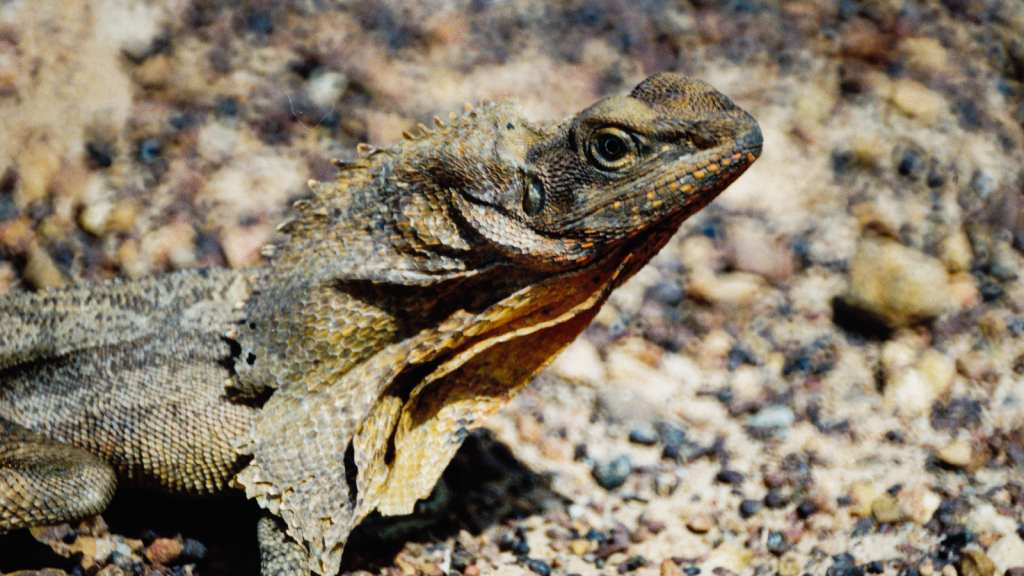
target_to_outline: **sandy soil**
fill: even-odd
[[[346,559],[347,570],[382,574],[782,574],[1021,575],[1024,571],[1024,172],[1024,5],[1017,0],[667,0],[488,1],[196,0],[0,1],[0,290],[32,289],[194,267],[254,265],[308,178],[331,178],[331,157],[350,158],[358,141],[384,146],[420,122],[461,109],[464,102],[515,95],[532,119],[564,117],[604,94],[623,93],[650,73],[669,69],[706,79],[759,119],[765,135],[763,158],[714,204],[690,220],[657,259],[618,292],[581,339],[458,454],[436,495],[416,516],[398,521],[370,520]],[[0,536],[0,571],[54,569],[81,574],[244,574],[256,571],[252,505],[239,498],[197,504],[128,493],[101,517],[76,525]]]

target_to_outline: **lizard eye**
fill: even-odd
[[[591,161],[600,168],[606,170],[617,170],[629,164],[636,154],[635,144],[628,134],[617,128],[608,127],[597,131],[593,136],[588,150]]]
[[[527,216],[534,216],[541,211],[544,205],[544,189],[543,184],[537,177],[531,178],[523,200],[523,209]]]

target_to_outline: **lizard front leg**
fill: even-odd
[[[52,440],[13,423],[0,419],[0,533],[19,528],[61,523],[97,514],[105,508],[113,495],[117,482],[114,470],[103,460],[79,448]]]

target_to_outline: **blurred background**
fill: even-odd
[[[383,552],[350,553],[347,569],[386,574],[861,574],[1024,575],[1024,316],[1024,4],[1018,0],[634,0],[520,1],[164,0],[8,0],[0,2],[0,291],[29,290],[198,267],[255,265],[294,200],[307,194],[305,180],[333,178],[332,158],[352,158],[359,141],[382,147],[470,102],[514,96],[532,120],[563,118],[605,95],[625,93],[652,72],[673,71],[705,79],[757,118],[766,137],[762,158],[712,205],[688,221],[662,254],[615,295],[586,333],[455,459],[444,488],[420,519],[371,531],[370,540],[399,541]],[[36,536],[77,557],[79,573],[228,573],[255,562],[179,527],[110,530],[101,522]]]

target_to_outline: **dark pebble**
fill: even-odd
[[[132,561],[130,557],[114,550],[108,557],[108,562],[115,565],[124,570],[131,570]]]
[[[887,493],[894,496],[901,492],[903,488],[903,484],[895,484],[887,489]]]
[[[512,546],[511,551],[514,555],[520,556],[524,556],[528,554],[531,550],[529,546],[523,540],[519,540]]]
[[[94,168],[108,168],[112,165],[116,150],[113,144],[108,142],[87,142],[86,149],[89,165]]]
[[[630,431],[629,436],[629,441],[638,444],[648,446],[656,444],[659,440],[657,432],[652,424],[646,423],[635,425]]]
[[[1005,576],[1024,576],[1024,566],[1020,566],[1018,567],[1014,567],[1010,568],[1005,571]]]
[[[181,553],[179,556],[178,561],[182,563],[194,563],[202,561],[206,555],[207,550],[203,544],[196,540],[187,538],[183,540],[182,545]]]
[[[939,545],[937,552],[937,556],[943,560],[948,560],[958,555],[965,546],[974,540],[973,534],[965,530],[947,535],[941,539]]]
[[[748,499],[744,499],[739,506],[739,511],[742,518],[747,519],[757,514],[762,509],[762,502],[758,500]]]
[[[159,536],[154,531],[150,530],[145,530],[140,534],[140,539],[145,547],[149,547]]]
[[[895,430],[891,430],[885,433],[885,440],[894,444],[905,444],[905,438],[903,434],[899,431]]]
[[[776,556],[780,556],[789,550],[791,547],[789,543],[781,532],[775,531],[770,531],[766,543],[766,547],[770,553]]]
[[[688,444],[685,430],[677,426],[662,422],[656,425],[656,430],[658,434],[659,440],[663,446],[663,453],[661,457],[671,459],[681,459],[688,451],[686,449]]]
[[[551,573],[551,567],[546,561],[539,559],[527,559],[524,563],[528,569],[541,576],[549,576]]]
[[[884,566],[883,562],[879,561],[871,561],[864,565],[865,571],[871,574],[880,574],[884,572]]]
[[[837,505],[840,507],[846,507],[850,506],[853,502],[852,498],[848,496],[842,496],[837,498]]]
[[[736,485],[740,484],[745,480],[741,473],[731,470],[723,469],[716,476],[717,481],[724,484],[732,484]]]
[[[832,558],[833,562],[833,567],[838,568],[848,568],[854,566],[856,562],[854,557],[848,553],[835,554]]]
[[[573,461],[578,462],[588,457],[588,453],[587,444],[577,444],[574,448]]]
[[[686,293],[678,282],[672,281],[659,283],[648,289],[645,296],[658,302],[670,306],[675,306],[682,302],[686,297]]]
[[[510,552],[516,545],[518,541],[512,533],[504,532],[499,534],[495,537],[494,541],[500,552]]]
[[[875,526],[874,520],[870,517],[867,517],[857,520],[852,531],[852,536],[857,537],[866,535],[871,533]]]
[[[596,529],[591,528],[584,537],[586,540],[598,542],[600,544],[605,542],[610,541],[610,538]]]
[[[143,163],[150,164],[158,160],[161,155],[161,148],[160,143],[155,139],[151,138],[143,141],[140,145],[138,151],[138,157]]]
[[[770,489],[764,500],[765,506],[771,509],[778,509],[787,506],[789,502],[789,498],[777,489]]]
[[[592,473],[595,479],[600,486],[607,490],[612,490],[623,485],[633,471],[633,468],[630,460],[627,456],[623,455],[609,461],[595,464]]]
[[[806,519],[818,511],[818,506],[813,502],[809,501],[805,501],[798,505],[796,510],[798,518],[802,519]]]
[[[460,541],[456,540],[452,550],[451,565],[453,569],[461,573],[465,572],[466,568],[472,565],[476,562],[476,558],[474,554],[467,549]]]
[[[620,574],[636,570],[647,565],[646,559],[642,556],[637,555],[630,558],[627,561],[620,564],[618,570]]]
[[[76,530],[71,529],[67,533],[62,536],[61,540],[66,544],[72,544],[77,538],[78,534]]]
[[[688,567],[683,569],[684,574],[687,576],[696,576],[701,573],[701,569],[697,567]]]
[[[937,188],[942,187],[945,183],[945,177],[939,172],[933,169],[928,175],[926,182],[929,188]]]
[[[170,576],[188,576],[188,572],[183,565],[175,565],[177,566],[170,567],[167,573]]]
[[[919,571],[914,567],[905,567],[900,569],[896,576],[920,576]]]

